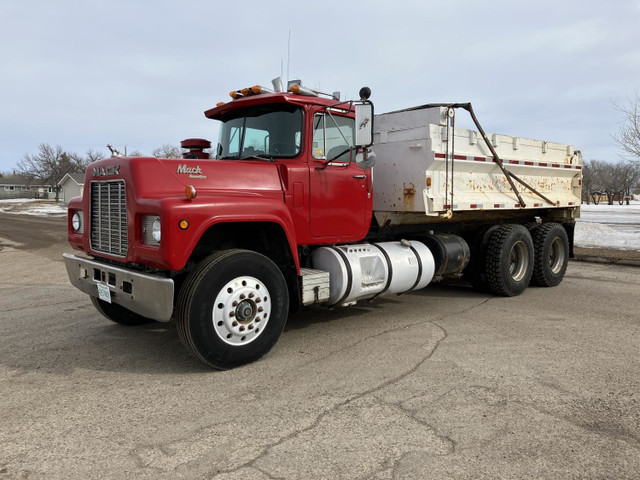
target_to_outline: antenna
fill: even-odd
[[[290,49],[291,33],[291,29],[289,29],[288,34],[288,41],[287,52],[288,56],[287,61],[287,82],[289,81],[290,77],[289,73],[290,61]]]

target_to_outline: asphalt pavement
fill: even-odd
[[[502,298],[478,293],[462,284],[429,286],[421,291],[342,309],[311,309],[292,317],[275,349],[257,363],[227,372],[209,371],[181,346],[173,323],[122,328],[99,316],[86,297],[69,284],[60,254],[67,250],[64,220],[15,217],[0,213],[0,480],[18,478],[75,479],[101,478],[182,479],[266,479],[565,478],[637,478],[640,471],[640,295],[640,268],[619,265],[571,262],[564,282],[554,289],[530,288],[520,297]]]

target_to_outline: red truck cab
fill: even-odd
[[[221,369],[262,356],[279,335],[289,310],[300,307],[300,250],[309,246],[362,241],[369,230],[372,216],[372,170],[361,168],[356,160],[356,128],[354,103],[291,92],[264,92],[255,94],[235,94],[235,99],[204,112],[207,117],[221,122],[218,142],[212,155],[202,151],[207,140],[191,139],[182,143],[190,148],[181,159],[118,156],[96,162],[87,167],[84,195],[69,202],[68,237],[73,248],[86,252],[86,256],[64,255],[70,281],[89,296],[100,313],[117,323],[135,324],[150,320],[167,321],[178,316],[188,318],[185,289],[198,289],[193,274],[219,252],[239,252],[251,262],[259,262],[269,281],[250,275],[237,277],[258,280],[242,298],[230,299],[233,295],[217,303],[228,304],[231,317],[244,315],[243,324],[222,326],[214,332],[218,351],[245,342],[249,353],[227,355],[203,361]],[[257,297],[259,289],[269,289],[279,305],[271,304],[269,320],[274,332],[257,334],[255,342],[240,332],[260,330],[253,322],[262,307],[244,297]],[[210,266],[196,276],[220,269],[219,261],[214,261],[216,268]],[[188,325],[181,336],[191,338]],[[233,254],[231,264],[239,263]]]

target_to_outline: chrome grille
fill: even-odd
[[[113,181],[95,181],[91,183],[91,228],[90,237],[92,250],[114,256],[125,257],[127,253],[128,238],[127,225],[126,190],[124,180],[115,180]]]

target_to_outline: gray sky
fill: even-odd
[[[0,0],[0,171],[10,171],[26,153],[37,153],[38,143],[60,144],[68,150],[83,154],[89,148],[106,152],[106,143],[148,154],[156,147],[190,137],[217,138],[217,124],[203,116],[203,111],[228,98],[228,91],[256,84],[270,85],[271,79],[287,71],[287,40],[291,30],[289,77],[302,79],[306,85],[330,92],[337,90],[353,99],[362,85],[370,86],[377,113],[426,103],[471,101],[481,123],[487,131],[572,144],[583,151],[585,159],[617,160],[621,154],[612,140],[622,118],[611,102],[623,103],[640,89],[640,1],[538,0],[524,2],[491,0],[350,1],[204,1],[69,0],[43,1]]]

